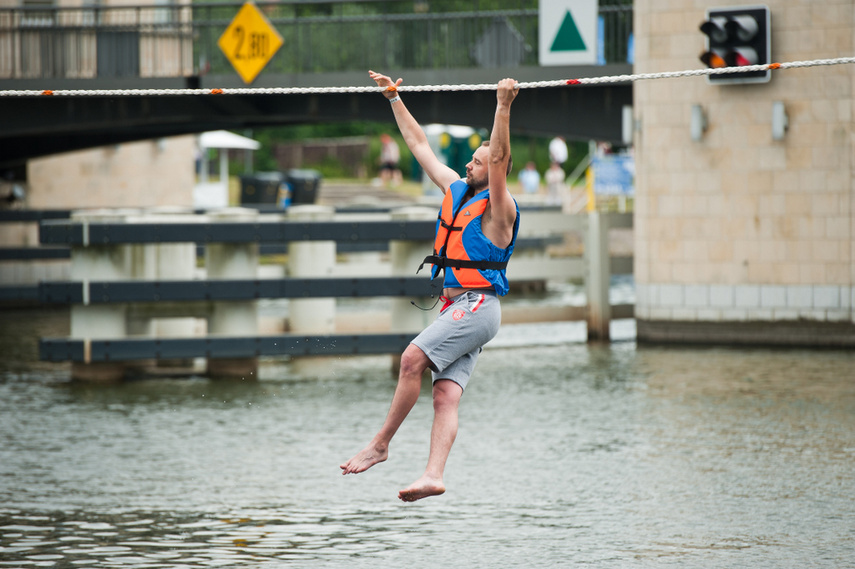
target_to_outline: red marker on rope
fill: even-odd
[[[855,64],[855,57],[843,57],[831,59],[823,59],[756,65],[728,68],[693,69],[681,71],[583,78],[579,79],[564,79],[515,84],[514,89],[547,87],[623,83],[649,79],[659,79],[728,73],[774,70],[845,64]],[[92,96],[171,95],[226,94],[225,89],[182,89],[90,90],[0,90],[0,98],[11,96]],[[229,89],[229,94],[249,94],[256,91],[263,94],[300,94],[338,92],[344,92],[345,88],[271,88],[266,89]],[[435,85],[410,87],[406,89],[416,91],[440,91],[454,88],[450,85]],[[486,90],[495,89],[495,84],[488,85],[471,85],[459,86],[458,90]],[[377,88],[347,88],[345,92],[368,92]],[[390,92],[399,91],[396,84],[384,89]]]

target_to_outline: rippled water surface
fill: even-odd
[[[335,358],[307,373],[288,362],[266,361],[257,380],[217,383],[201,377],[151,379],[107,387],[70,383],[68,366],[36,363],[32,337],[63,333],[65,314],[3,313],[0,377],[0,567],[229,567],[263,565],[278,567],[566,567],[855,567],[855,353],[838,351],[695,349],[639,347],[630,341],[604,345],[581,344],[578,325],[509,325],[484,353],[461,406],[461,429],[446,470],[447,494],[408,505],[397,500],[397,491],[419,476],[425,464],[432,411],[427,390],[392,444],[390,460],[358,476],[341,477],[337,465],[362,447],[381,424],[394,388],[387,357]]]

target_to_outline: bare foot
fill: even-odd
[[[388,457],[388,449],[384,447],[377,447],[370,445],[358,453],[348,461],[340,466],[343,475],[363,472],[378,463],[385,461]]]
[[[426,497],[440,495],[445,492],[445,487],[441,479],[435,479],[424,475],[418,480],[403,490],[399,491],[399,499],[406,502],[413,502]]]

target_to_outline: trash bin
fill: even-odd
[[[291,204],[316,204],[320,184],[321,176],[320,172],[315,170],[299,169],[292,169],[287,171],[286,180],[291,190]]]
[[[280,188],[285,182],[285,178],[281,172],[259,172],[240,176],[241,189],[240,204],[278,204],[280,196]]]

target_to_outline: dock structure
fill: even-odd
[[[44,247],[69,247],[71,280],[39,282],[34,295],[41,304],[70,304],[71,332],[68,338],[43,338],[40,342],[40,358],[47,361],[71,361],[73,378],[85,380],[117,380],[127,375],[128,371],[160,362],[206,358],[207,375],[218,377],[250,377],[256,372],[260,357],[399,353],[435,314],[411,309],[411,301],[424,305],[441,290],[440,284],[414,272],[433,239],[436,211],[432,208],[408,206],[385,212],[339,213],[329,206],[292,206],[287,213],[263,213],[249,208],[231,208],[204,214],[170,211],[103,210],[74,212],[66,219],[41,220],[39,236]],[[612,315],[606,291],[612,270],[631,271],[631,259],[608,259],[608,226],[631,226],[631,214],[565,215],[557,208],[524,209],[524,221],[509,275],[511,280],[585,279],[592,300],[586,312],[591,339],[608,339],[608,322]],[[393,297],[390,330],[349,333],[336,331],[336,298],[383,297]],[[260,299],[289,299],[289,318],[282,334],[261,333],[257,307]],[[584,257],[551,257],[547,251],[567,231],[586,232],[591,226],[600,228],[596,236],[587,238]],[[261,244],[277,243],[288,252],[282,278],[259,277]],[[340,262],[343,256],[362,255],[356,262]],[[626,315],[626,307],[617,307],[618,312]],[[361,250],[358,244],[375,244]]]

